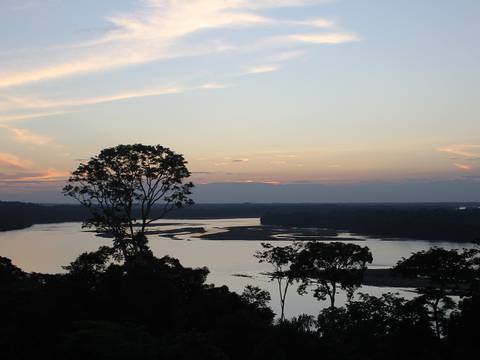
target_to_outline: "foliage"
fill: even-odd
[[[428,309],[420,298],[408,301],[395,294],[386,294],[380,297],[363,294],[347,303],[345,307],[330,307],[321,311],[316,320],[307,314],[273,324],[273,312],[267,307],[268,293],[249,285],[241,296],[230,292],[226,286],[214,287],[205,283],[208,272],[206,268],[191,269],[182,266],[178,260],[170,257],[157,258],[145,253],[130,263],[128,271],[111,257],[109,248],[101,248],[96,252],[82,254],[66,268],[69,273],[54,275],[26,273],[14,265],[6,258],[0,258],[0,357],[7,359],[112,359],[213,359],[224,360],[313,358],[321,355],[322,359],[331,360],[423,359],[448,360],[466,357],[480,350],[476,337],[480,314],[480,301],[477,294],[465,292],[465,297],[456,311],[445,313],[446,331],[439,339],[431,325]]]
[[[447,313],[455,308],[455,303],[450,296],[453,295],[466,296],[478,291],[480,255],[480,251],[476,249],[464,249],[463,251],[449,250],[435,247],[426,251],[422,251],[414,253],[407,259],[404,258],[398,262],[393,271],[404,276],[415,278],[425,278],[430,280],[430,285],[424,288],[417,289],[420,294],[418,301],[423,302],[431,311],[432,319],[435,325],[437,336],[441,336],[445,325]]]
[[[476,204],[469,204],[466,209],[460,210],[451,204],[333,204],[307,205],[277,207],[266,212],[261,219],[262,225],[336,229],[377,237],[415,239],[437,241],[442,240],[454,242],[474,242],[480,240],[480,210]]]
[[[328,243],[322,242],[306,242],[301,248],[291,268],[293,276],[301,282],[299,289],[299,293],[304,293],[309,286],[314,286],[314,296],[320,300],[330,299],[330,306],[335,308],[335,298],[339,289],[346,291],[349,299],[353,296],[354,291],[361,286],[363,275],[367,268],[366,264],[371,263],[373,259],[368,247],[362,247],[358,245],[349,243],[335,242]]]
[[[268,303],[272,300],[269,292],[262,289],[258,287],[250,285],[247,285],[242,293],[241,298],[248,303],[258,308],[268,308]]]
[[[281,308],[280,321],[284,321],[285,317],[285,303],[288,290],[294,279],[290,268],[296,258],[299,244],[297,244],[281,247],[274,246],[268,243],[261,243],[263,250],[256,252],[255,256],[259,261],[261,263],[266,262],[273,266],[273,271],[265,274],[273,281],[277,282]]]
[[[193,184],[184,180],[190,176],[183,156],[175,153],[171,150],[160,145],[150,146],[139,144],[133,145],[120,145],[102,150],[99,155],[93,157],[85,164],[81,163],[72,174],[63,190],[64,194],[73,197],[90,210],[92,217],[85,222],[86,226],[94,227],[97,231],[112,234],[114,238],[114,248],[119,249],[126,260],[137,254],[148,250],[147,241],[145,234],[146,227],[174,209],[188,206],[193,203],[189,196]],[[152,210],[156,204],[161,204],[162,210],[157,216],[152,217]]]
[[[429,358],[429,354],[425,350],[430,344],[435,345],[436,339],[431,329],[427,313],[422,306],[415,302],[408,301],[394,294],[388,293],[378,297],[361,294],[359,300],[349,302],[345,307],[324,309],[320,313],[317,320],[318,333],[329,346],[338,349],[340,358],[353,359],[382,359],[386,357],[394,359],[415,358]]]

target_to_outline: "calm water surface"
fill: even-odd
[[[157,256],[169,255],[180,259],[183,265],[192,267],[207,266],[211,272],[207,281],[216,285],[226,285],[233,291],[242,292],[244,287],[249,284],[259,286],[269,291],[272,295],[272,309],[278,310],[277,288],[261,273],[270,270],[268,264],[259,264],[253,256],[255,252],[261,248],[260,241],[244,240],[211,240],[195,239],[195,234],[180,234],[173,239],[152,234],[149,238],[150,247]],[[72,261],[82,252],[95,250],[102,245],[109,245],[112,241],[97,236],[93,233],[82,231],[80,222],[37,225],[27,229],[5,232],[0,232],[0,255],[10,258],[18,266],[26,271],[53,273],[63,272],[62,267]],[[434,245],[450,249],[454,248],[471,247],[467,244],[462,244],[408,240],[396,241],[384,241],[380,239],[364,238],[360,245],[369,247],[374,257],[372,268],[383,268],[392,266],[403,257],[407,257],[413,252],[427,249]],[[259,219],[176,220],[159,221],[168,224],[161,229],[171,229],[189,227],[203,227],[209,232],[221,232],[231,226],[259,226]],[[287,299],[286,312],[290,317],[303,313],[316,314],[323,305],[310,295],[298,296],[293,288]],[[375,295],[390,291],[399,292],[396,288],[386,288],[364,287],[360,290]],[[401,295],[412,298],[413,292],[402,290]],[[276,245],[288,245],[290,241],[275,241]],[[345,301],[344,296],[340,296],[339,305]],[[239,274],[251,276],[251,278],[235,276]],[[339,234],[344,238],[350,234]]]

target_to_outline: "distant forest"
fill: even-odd
[[[347,231],[359,234],[392,238],[407,238],[423,240],[431,240],[461,242],[478,242],[480,238],[480,204],[472,203],[407,204],[245,204],[196,204],[188,208],[179,209],[167,214],[166,218],[187,219],[246,218],[260,218],[263,225],[294,227],[316,227]],[[79,205],[50,205],[0,201],[0,231],[20,229],[37,224],[82,221],[89,217],[88,210]],[[153,209],[153,217],[158,210]]]
[[[290,211],[286,208],[264,214],[261,218],[261,224],[266,225],[293,227],[315,227],[348,231],[352,233],[385,238],[406,238],[419,240],[465,242],[480,242],[480,209],[477,204],[464,205],[458,204],[421,204],[419,205],[346,205],[310,207],[299,211]]]
[[[89,217],[89,213],[87,209],[80,205],[55,205],[37,204],[17,202],[4,202],[0,201],[0,231],[22,229],[37,224],[82,221]],[[165,218],[192,219],[233,218],[260,218],[265,212],[274,210],[277,207],[273,205],[251,204],[197,204],[188,208],[178,209],[166,215]],[[153,208],[152,216],[154,216],[161,210]]]

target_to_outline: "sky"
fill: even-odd
[[[480,38],[480,1],[474,0],[173,0],[0,0],[0,113],[0,200],[64,202],[60,189],[71,171],[105,147],[133,143],[160,144],[184,155],[196,186],[195,198],[200,202],[480,201]]]

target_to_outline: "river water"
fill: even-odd
[[[207,281],[218,286],[226,285],[233,291],[241,293],[246,285],[250,284],[258,286],[270,291],[272,298],[271,307],[278,313],[279,306],[276,286],[261,273],[271,270],[268,264],[259,264],[253,253],[262,248],[259,241],[245,239],[233,240],[208,240],[195,238],[198,234],[185,232],[176,234],[174,238],[156,235],[149,235],[149,244],[156,256],[170,255],[179,259],[184,266],[195,267],[207,266],[211,271]],[[112,240],[96,236],[93,232],[82,231],[80,222],[36,225],[26,229],[4,232],[0,232],[0,255],[12,259],[13,263],[26,271],[53,273],[63,272],[62,267],[72,261],[82,252],[95,250],[102,245],[109,245]],[[393,266],[403,257],[407,257],[413,252],[427,249],[433,246],[440,246],[449,249],[467,247],[472,245],[443,242],[433,242],[414,240],[385,240],[355,236],[364,240],[357,243],[362,246],[368,246],[372,252],[374,260],[370,268],[384,268]],[[190,227],[202,227],[209,233],[223,232],[229,227],[248,226],[260,226],[259,219],[174,220],[168,219],[159,222],[162,229],[169,230]],[[315,314],[328,304],[319,302],[310,295],[298,296],[293,286],[287,298],[286,315],[290,317],[304,313]],[[390,288],[362,287],[361,291],[376,295],[386,292],[397,292],[406,297],[414,296],[413,291]],[[345,295],[339,294],[338,306],[345,302]],[[275,241],[276,246],[287,245],[290,241]],[[343,238],[353,236],[349,234],[338,234]]]

